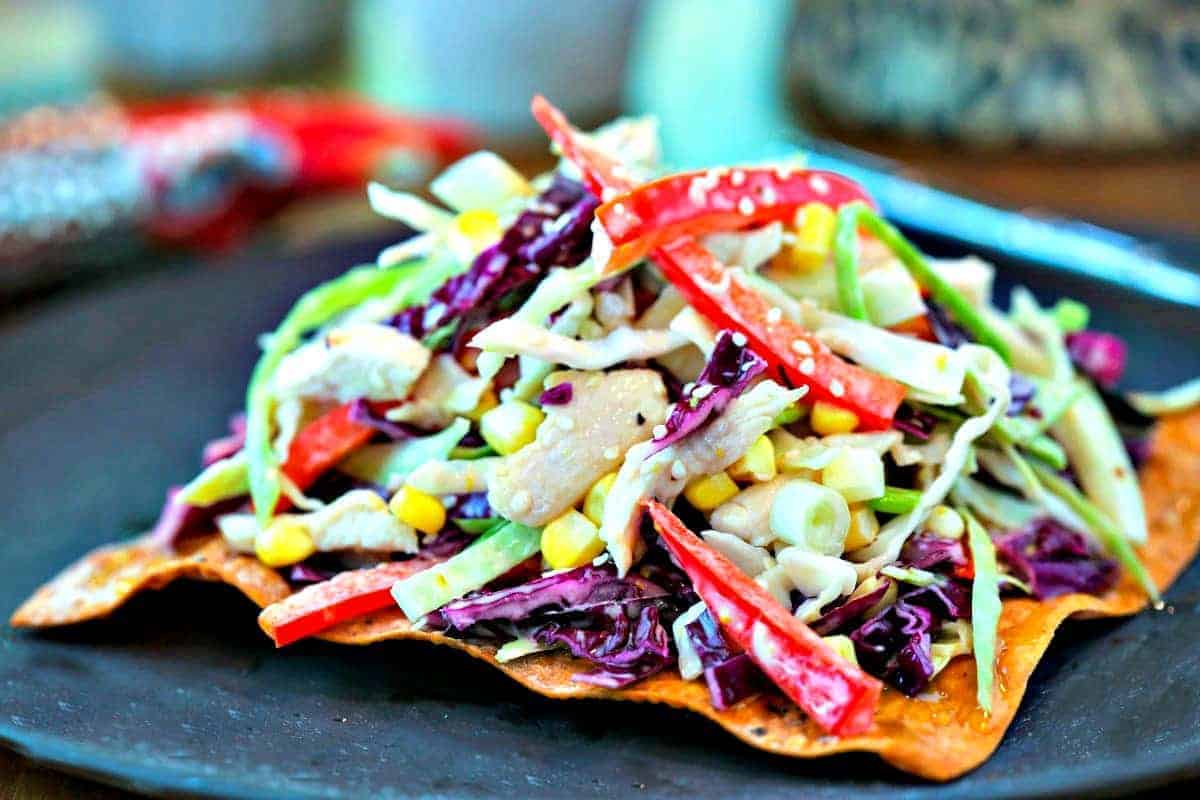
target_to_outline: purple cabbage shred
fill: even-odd
[[[205,445],[202,457],[202,465],[206,467],[218,461],[232,456],[244,448],[246,429],[246,416],[242,411],[230,417],[228,424],[229,435],[212,440]]]
[[[573,385],[568,381],[563,381],[547,389],[540,395],[539,402],[542,405],[550,405],[552,406],[569,404],[573,398]]]
[[[362,397],[352,402],[348,416],[350,420],[365,425],[370,426],[394,441],[406,440],[423,434],[420,430],[408,425],[391,421],[380,415],[375,414],[371,409],[368,401]]]
[[[717,336],[712,354],[697,380],[676,402],[665,424],[666,434],[655,439],[651,455],[682,439],[724,411],[729,404],[746,389],[752,380],[765,370],[766,362],[749,348],[743,335],[723,329]]]
[[[1003,534],[995,538],[997,553],[1017,578],[1028,584],[1034,597],[1043,600],[1074,592],[1101,594],[1115,585],[1119,572],[1116,562],[1096,552],[1082,533],[1073,530],[1050,518],[1039,518],[1020,530]]]
[[[1086,330],[1066,335],[1066,346],[1071,359],[1078,369],[1102,387],[1111,388],[1119,381],[1124,372],[1127,356],[1127,348],[1124,340],[1113,334],[1090,330]]]

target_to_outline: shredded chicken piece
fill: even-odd
[[[510,316],[493,323],[475,335],[469,345],[486,351],[510,355],[524,355],[582,370],[602,370],[623,362],[653,358],[681,347],[688,342],[673,331],[659,330],[636,330],[626,327],[617,329],[600,339],[584,341],[553,333],[542,327]]]
[[[450,407],[450,400],[457,387],[474,379],[450,354],[443,354],[433,358],[413,388],[411,397],[407,402],[388,411],[386,415],[389,420],[409,423],[428,430],[441,429],[452,423],[456,415]]]
[[[430,353],[420,342],[388,325],[372,323],[357,323],[329,330],[323,337],[302,346],[283,359],[275,375],[273,385],[276,398],[307,397],[323,398],[346,402],[359,398],[382,400],[404,397],[429,363]]]
[[[433,495],[462,494],[484,491],[488,490],[493,468],[501,462],[499,456],[468,460],[460,459],[429,461],[419,467],[408,476],[406,483],[421,492]]]
[[[651,455],[654,442],[644,442],[630,449],[607,498],[600,535],[606,543],[620,574],[624,575],[633,563],[638,542],[638,526],[644,501],[652,497],[670,505],[690,480],[723,470],[739,458],[757,438],[769,429],[776,415],[805,395],[806,389],[788,390],[772,380],[764,380],[734,400],[722,414],[686,438]]]
[[[566,381],[573,385],[573,399],[565,405],[545,407],[546,416],[533,442],[501,460],[492,472],[488,498],[491,505],[501,516],[532,526],[544,525],[575,505],[595,482],[616,468],[622,455],[635,444],[648,440],[654,427],[666,419],[668,403],[661,377],[651,370],[637,369],[598,373],[570,371],[553,374],[547,382],[552,385]]]
[[[400,522],[389,510],[385,501],[372,490],[352,490],[321,509],[303,514],[282,514],[277,516],[272,524],[278,524],[282,520],[301,524],[319,551],[354,550],[415,553],[419,547],[414,529]],[[217,524],[224,540],[233,549],[239,552],[253,553],[259,528],[253,514],[235,513],[218,517]]]
[[[784,474],[769,481],[751,485],[714,510],[709,517],[710,523],[717,529],[734,534],[751,545],[763,547],[776,538],[770,527],[769,521],[772,504],[781,487],[794,477]]]
[[[775,561],[766,549],[749,544],[738,536],[717,530],[706,530],[700,535],[708,545],[727,558],[744,573],[751,577],[756,577],[775,565]]]
[[[858,576],[855,566],[839,558],[810,552],[798,547],[787,547],[777,553],[778,564],[783,568],[794,587],[804,594],[806,598],[796,609],[795,614],[802,622],[811,622],[820,616],[821,609],[838,598],[853,593],[858,582]]]

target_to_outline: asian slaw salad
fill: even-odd
[[[587,662],[574,680],[617,689],[667,669],[706,684],[717,709],[775,687],[833,736],[869,728],[883,683],[915,696],[956,656],[976,658],[978,705],[990,709],[1001,597],[1106,592],[1123,572],[1133,575],[1155,603],[1159,597],[1133,549],[1148,536],[1136,470],[1149,417],[1195,400],[1196,387],[1124,400],[1111,392],[1126,360],[1121,339],[1088,329],[1088,308],[1067,299],[1045,309],[1027,291],[1015,290],[1007,313],[992,303],[993,267],[979,259],[930,260],[878,214],[863,188],[841,176],[785,162],[663,174],[651,120],[621,120],[583,135],[539,96],[533,112],[563,158],[557,169],[528,181],[497,156],[480,151],[453,165],[429,187],[438,204],[372,184],[373,208],[421,232],[303,296],[268,336],[230,435],[207,446],[203,472],[171,493],[154,535],[163,544],[216,523],[227,545],[281,571],[294,584],[328,587],[268,630],[281,646],[374,611],[397,607],[420,627],[497,643],[502,662],[553,648]]]

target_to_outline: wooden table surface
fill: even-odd
[[[1200,205],[1200,154],[1181,153],[1104,158],[1053,158],[1037,155],[956,154],[928,146],[855,140],[851,143],[900,160],[915,173],[935,184],[1004,205],[1082,217],[1097,222],[1145,230],[1159,229],[1200,236],[1200,220],[1193,210]],[[0,800],[62,800],[87,797],[108,800],[133,797],[127,793],[35,765],[21,757],[0,748]],[[302,246],[317,239],[378,229],[361,200],[344,199],[333,202],[310,203],[286,213],[280,227],[293,245]],[[527,172],[545,168],[552,162],[541,152],[531,155],[518,155],[515,160]]]

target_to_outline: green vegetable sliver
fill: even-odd
[[[1000,577],[994,545],[988,533],[968,509],[960,508],[959,512],[966,522],[968,543],[970,548],[974,571],[972,587],[972,627],[977,676],[977,702],[986,713],[990,714],[994,682],[995,663],[999,620],[1002,608],[999,592]]]
[[[413,262],[396,268],[380,269],[372,265],[356,267],[343,275],[314,288],[302,296],[269,338],[249,380],[246,398],[247,427],[245,448],[249,487],[259,525],[264,527],[272,516],[280,496],[279,465],[271,443],[272,379],[283,358],[297,347],[305,334],[370,298],[391,294],[405,288],[417,275],[424,262]]]
[[[1032,465],[1038,478],[1047,489],[1062,500],[1086,523],[1108,551],[1139,583],[1156,608],[1161,608],[1163,604],[1157,588],[1129,541],[1104,512],[1085,497],[1072,485],[1051,470],[1040,465]]]
[[[509,522],[481,538],[464,550],[446,561],[397,582],[391,591],[396,603],[410,620],[416,620],[471,591],[480,588],[540,551],[541,531],[515,522]]]
[[[840,307],[843,314],[855,319],[869,320],[858,272],[859,258],[858,230],[860,217],[865,213],[870,213],[870,208],[861,202],[853,202],[842,206],[838,212],[834,238],[834,255],[836,282]]]
[[[893,226],[871,209],[864,207],[856,213],[856,222],[867,230],[889,248],[911,273],[918,284],[927,289],[934,300],[946,308],[961,325],[968,330],[976,341],[994,350],[1007,363],[1011,362],[1007,344],[969,300],[931,268],[923,255]]]
[[[909,513],[916,508],[920,501],[922,493],[918,490],[887,486],[881,497],[867,501],[868,506],[875,511],[897,515]]]

